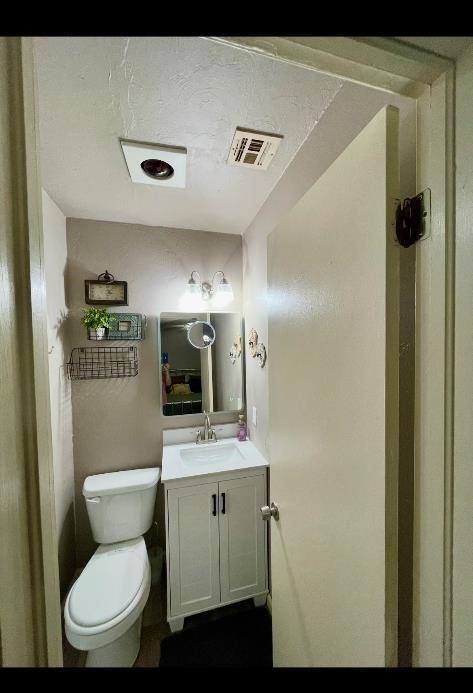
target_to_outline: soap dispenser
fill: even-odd
[[[244,420],[244,415],[240,413],[239,417],[238,426],[238,435],[237,437],[239,441],[245,441],[247,438],[247,433],[246,424]]]

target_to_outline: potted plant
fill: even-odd
[[[94,307],[84,309],[84,314],[81,320],[82,324],[88,328],[88,333],[89,339],[101,340],[105,338],[105,329],[110,328],[113,317],[108,311],[106,307],[102,309]]]

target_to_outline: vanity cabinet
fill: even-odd
[[[266,471],[260,468],[173,481],[165,484],[168,594],[168,621],[172,631],[181,630],[185,616],[253,597],[257,605],[265,603],[267,591],[267,523],[262,520],[260,508],[266,504]]]

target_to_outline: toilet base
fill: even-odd
[[[85,667],[132,667],[138,655],[140,649],[141,637],[142,612],[139,617],[124,634],[109,644],[92,650],[88,651]]]

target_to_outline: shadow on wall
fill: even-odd
[[[76,568],[75,535],[75,522],[74,503],[71,502],[62,521],[62,526],[58,528],[58,550],[60,587],[61,599],[66,595],[73,579]]]
[[[65,596],[73,578],[76,567],[75,519],[74,506],[73,458],[72,429],[72,397],[71,384],[67,376],[66,362],[68,358],[67,329],[67,310],[63,308],[58,310],[55,324],[49,327],[48,350],[49,372],[51,395],[51,419],[53,442],[53,456],[58,552],[59,576],[61,597]]]

